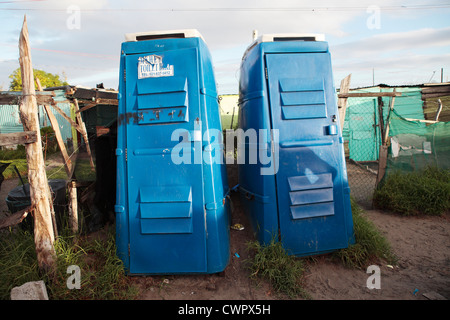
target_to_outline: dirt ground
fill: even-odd
[[[409,300],[450,299],[450,214],[443,217],[403,217],[370,209],[366,214],[388,239],[398,259],[397,265],[390,267],[385,264],[380,264],[381,278],[381,289],[368,289],[366,283],[370,275],[364,270],[348,269],[326,255],[307,260],[307,269],[305,277],[305,289],[313,300]],[[136,281],[142,291],[138,299],[147,300],[159,299],[178,300],[207,300],[211,299],[230,300],[288,299],[288,297],[274,293],[267,283],[256,283],[249,279],[249,272],[245,266],[245,261],[248,257],[246,250],[246,242],[252,239],[252,233],[248,227],[241,231],[231,230],[231,258],[230,263],[223,273],[215,275],[136,277]],[[233,221],[248,226],[245,216],[233,217]],[[233,254],[238,253],[239,257]]]
[[[364,270],[348,269],[326,255],[307,260],[307,270],[305,276],[305,288],[312,300],[409,300],[450,299],[450,212],[442,217],[405,217],[375,210],[366,210],[366,215],[379,229],[388,240],[398,258],[398,264],[391,267],[380,263],[381,283],[380,289],[367,289],[367,280],[370,275]],[[235,192],[232,196],[233,209],[232,214],[232,224],[241,222],[245,227],[243,231],[230,230],[230,244],[231,256],[229,264],[223,273],[211,275],[164,276],[136,277],[136,282],[142,290],[139,299],[144,300],[208,300],[212,299],[223,300],[271,300],[288,299],[288,297],[274,293],[269,284],[262,282],[257,283],[249,278],[249,272],[245,265],[248,255],[246,243],[254,238],[247,219],[240,206],[239,195]],[[229,168],[228,173],[230,186],[237,184],[236,170]]]
[[[365,270],[347,269],[327,255],[318,256],[307,260],[307,270],[305,276],[305,288],[312,300],[409,300],[450,299],[450,212],[441,217],[402,217],[391,213],[374,210],[366,210],[366,215],[375,224],[388,240],[398,258],[398,264],[391,267],[384,264],[379,265],[381,272],[381,289],[368,289],[366,285],[369,275]],[[230,229],[230,261],[225,271],[219,274],[201,275],[135,276],[132,281],[140,288],[139,300],[273,300],[288,299],[285,295],[275,294],[268,283],[256,283],[250,279],[246,263],[248,257],[247,242],[253,239],[251,228],[240,206],[238,193],[232,193],[233,208],[232,223],[242,223],[246,229],[239,231]],[[9,191],[17,185],[17,179],[3,181],[0,192],[0,218],[6,209],[5,199]],[[230,185],[234,186],[237,182],[235,170],[229,170]]]

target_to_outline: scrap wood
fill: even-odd
[[[86,127],[84,122],[83,121],[80,113],[76,113],[81,109],[79,109],[78,100],[74,98],[74,104],[77,121],[82,130],[81,134],[82,134],[85,144],[87,153],[88,153],[90,161],[90,163],[92,171],[95,171],[95,167],[92,156],[91,151],[89,144],[89,140]]]
[[[87,105],[76,111],[75,113],[78,114],[82,112],[92,108],[96,106],[97,104],[96,102],[92,102]]]
[[[81,134],[81,129],[79,125],[75,122],[61,109],[56,105],[58,104],[53,104],[52,107],[62,116],[74,127],[75,127],[77,131],[79,131]]]
[[[33,95],[36,99],[38,105],[50,105],[54,106],[58,103],[69,103],[69,100],[54,101],[55,93],[51,91],[43,91],[41,92],[36,92]],[[23,93],[17,92],[12,93],[8,92],[0,92],[0,105],[20,105],[24,97]]]
[[[431,292],[423,293],[422,295],[428,299],[431,300],[448,300],[445,297],[436,292],[432,291]]]
[[[395,92],[395,89],[394,92],[358,92],[340,93],[338,94],[338,98],[344,98],[363,97],[393,97],[400,96],[403,94],[400,92]]]
[[[31,206],[27,208],[19,211],[1,220],[0,221],[0,229],[1,229],[16,225],[20,223],[27,217],[28,213],[30,213],[34,210],[34,206]]]
[[[376,171],[372,169],[367,166],[365,166],[352,159],[349,159],[349,162],[356,165],[360,168],[369,172],[375,175],[377,175],[377,171]]]
[[[37,141],[37,132],[35,131],[26,131],[24,132],[6,133],[0,134],[0,146],[24,144],[32,143]]]
[[[97,98],[96,100],[84,102],[83,100],[83,103],[87,104],[75,112],[77,114],[92,108],[98,105],[118,105],[118,101],[119,100],[115,99]]]
[[[70,175],[71,173],[72,163],[65,146],[64,143],[60,130],[59,125],[56,118],[48,105],[44,105],[44,108],[50,121],[52,127],[54,131],[57,142],[58,145],[64,160],[65,169],[67,174]],[[35,80],[37,87],[40,92],[42,91],[42,87],[39,79],[36,76]],[[70,176],[69,175],[69,180],[72,177]]]
[[[98,105],[118,105],[118,101],[117,99],[97,98],[95,100],[91,101],[87,100],[88,101],[80,101],[78,102],[82,102],[86,105],[76,111],[76,115],[77,114],[92,108]]]
[[[16,93],[2,92],[0,94],[0,105],[20,105],[25,96],[21,93],[15,92]],[[54,103],[53,97],[55,96],[54,92],[37,92],[33,94],[33,95],[39,105],[47,104],[51,104]]]

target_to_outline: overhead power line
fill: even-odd
[[[368,6],[323,6],[321,7],[246,7],[242,8],[236,7],[198,8],[200,7],[192,8],[111,8],[84,9],[80,7],[80,11],[85,12],[140,12],[144,11],[151,12],[215,12],[213,11],[222,12],[262,12],[285,11],[349,11],[366,10]],[[391,11],[408,10],[420,10],[441,9],[450,8],[450,3],[444,3],[442,4],[402,5],[392,6],[379,6],[381,10]],[[54,9],[46,7],[48,8],[0,8],[0,10],[9,11],[33,11],[66,12],[66,9],[56,8]],[[0,3],[15,3],[12,1],[0,1]]]

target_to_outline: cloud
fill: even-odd
[[[340,27],[346,21],[354,17],[356,13],[350,12],[337,15],[326,12],[294,12],[281,10],[273,11],[259,10],[265,8],[288,8],[311,5],[309,3],[290,0],[279,1],[275,4],[271,1],[232,0],[210,1],[195,0],[187,2],[183,0],[172,0],[145,2],[134,0],[125,2],[119,1],[80,1],[65,0],[61,1],[28,2],[18,3],[15,7],[34,10],[23,11],[27,16],[34,65],[66,73],[70,82],[81,81],[73,84],[94,85],[91,80],[97,78],[94,74],[102,74],[102,70],[119,69],[120,44],[124,41],[124,33],[160,30],[186,29],[193,28],[198,29],[205,39],[215,61],[218,82],[222,83],[222,90],[237,91],[236,72],[246,46],[252,41],[252,29],[258,29],[260,33],[289,32],[319,32],[339,35],[343,32]],[[74,4],[80,8],[79,29],[68,29],[67,21],[74,12],[66,9]],[[7,36],[12,39],[11,43],[16,43],[23,17],[16,13],[14,27],[7,31]],[[115,87],[119,77],[108,82],[109,86]],[[0,79],[6,77],[3,73]]]
[[[70,83],[91,86],[103,81],[106,86],[116,88],[118,81],[120,47],[126,33],[161,30],[197,28],[205,39],[212,54],[219,92],[237,93],[239,66],[243,53],[252,40],[252,30],[257,29],[259,34],[295,32],[304,33],[325,33],[327,39],[331,39],[330,46],[334,64],[337,70],[361,70],[366,63],[371,68],[374,63],[382,64],[380,57],[392,58],[398,52],[448,46],[450,28],[436,29],[422,29],[407,33],[387,33],[333,47],[333,39],[343,40],[346,34],[355,39],[364,33],[354,29],[354,21],[362,22],[365,29],[366,9],[374,1],[362,1],[344,0],[338,3],[327,0],[312,2],[293,0],[218,0],[214,1],[194,0],[167,0],[137,1],[101,0],[97,1],[51,0],[52,1],[17,2],[8,6],[0,4],[0,8],[19,8],[23,11],[0,11],[4,26],[0,32],[2,39],[0,60],[18,59],[17,41],[25,12],[29,26],[33,65],[49,72],[60,74],[64,71]],[[9,82],[7,76],[17,67],[19,63],[0,63],[0,84],[5,88]],[[80,7],[79,28],[72,29],[66,24],[75,12],[66,10],[73,5]],[[383,0],[376,3],[381,7],[403,4],[402,0]],[[416,55],[425,54],[414,51]]]
[[[330,47],[336,81],[339,81],[348,74],[352,73],[352,83],[353,87],[372,85],[372,72],[375,71],[375,84],[384,83],[394,85],[427,83],[433,72],[443,67],[446,69],[450,68],[450,55],[449,51],[450,41],[450,26],[438,29],[426,28],[404,32],[396,32],[381,34],[351,42]]]
[[[400,54],[405,51],[415,51],[424,48],[448,46],[450,45],[450,27],[439,29],[434,29],[430,28],[401,32],[380,34],[349,43],[341,44],[333,47],[333,53],[336,58],[348,59],[359,58],[363,56],[368,57],[377,57],[394,52]]]

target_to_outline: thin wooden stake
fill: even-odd
[[[78,124],[73,121],[66,113],[55,104],[53,104],[52,107],[62,116],[74,127],[79,131],[81,130]]]
[[[69,225],[73,233],[77,233],[78,231],[78,211],[77,196],[77,192],[76,181],[70,181],[68,187],[70,203],[69,210]]]
[[[55,136],[64,161],[64,165],[67,175],[69,175],[71,171],[72,164],[64,143],[57,120],[53,113],[49,105],[44,105],[44,108],[47,114],[50,121],[52,127],[55,133]],[[39,91],[43,91],[41,86],[40,81],[37,77],[36,79],[36,83]]]
[[[90,162],[91,168],[94,172],[95,168],[95,165],[94,165],[89,143],[87,132],[85,124],[82,119],[77,99],[74,99],[75,112],[76,114],[78,125],[81,127],[82,131],[82,135],[86,145],[86,149],[88,154],[90,158]]]
[[[385,128],[384,133],[384,138],[385,144],[387,144],[389,135],[390,127],[390,120],[393,109],[394,111],[395,96],[396,95],[392,96],[390,103],[389,110],[388,114]],[[396,88],[394,88],[393,92],[395,95],[396,91]]]
[[[19,61],[21,70],[23,98],[19,107],[20,115],[23,125],[25,131],[37,131],[37,140],[36,142],[25,145],[28,168],[28,178],[30,185],[30,189],[31,205],[35,208],[34,213],[34,238],[37,256],[38,265],[41,271],[52,273],[56,270],[56,256],[54,246],[55,237],[53,228],[51,215],[52,209],[49,186],[45,170],[39,125],[36,96],[31,58],[28,32],[26,19],[25,15],[19,41],[19,50],[20,56]]]
[[[339,97],[338,100],[339,114],[341,131],[343,131],[344,124],[346,111],[347,107],[347,97]],[[341,81],[339,94],[347,94],[349,90],[351,78],[351,74],[350,74]]]
[[[396,95],[396,89],[394,88],[393,92],[394,94],[391,99],[388,114],[384,131],[384,136],[382,139],[383,143],[380,148],[379,153],[379,159],[378,172],[376,184],[378,186],[385,174],[387,165],[388,149],[388,142],[390,126],[390,120],[392,112],[394,109],[394,104]]]

